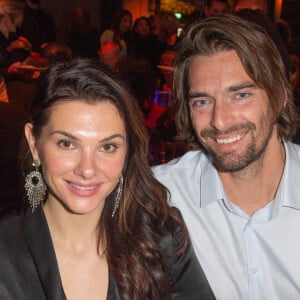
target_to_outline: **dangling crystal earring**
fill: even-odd
[[[44,199],[45,195],[46,195],[47,187],[44,182],[42,175],[38,170],[39,165],[38,161],[34,160],[33,161],[32,165],[35,169],[35,170],[31,172],[26,176],[25,181],[25,188],[32,212],[34,212]]]
[[[112,216],[113,218],[119,206],[121,200],[123,196],[123,183],[124,181],[122,173],[121,176],[120,176],[118,185],[117,190],[117,194],[115,200],[114,206],[112,214]]]

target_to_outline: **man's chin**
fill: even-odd
[[[235,172],[240,171],[246,167],[248,163],[239,157],[234,153],[227,153],[221,154],[212,152],[208,150],[212,158],[212,162],[218,171],[223,172]]]

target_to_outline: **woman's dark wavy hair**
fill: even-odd
[[[129,10],[121,8],[121,9],[116,10],[113,16],[112,21],[112,30],[114,31],[115,35],[121,36],[120,27],[121,22],[124,17],[128,15],[131,19],[132,22],[132,14]]]
[[[199,147],[200,145],[191,123],[188,98],[189,90],[189,68],[195,57],[201,55],[209,56],[224,51],[234,50],[239,57],[248,76],[261,88],[265,90],[268,96],[270,105],[273,111],[273,123],[277,124],[280,137],[286,140],[291,140],[296,131],[297,123],[297,114],[293,99],[293,95],[289,80],[286,75],[285,69],[279,52],[274,44],[262,27],[233,15],[226,14],[221,16],[209,17],[191,24],[186,30],[177,48],[177,55],[173,80],[175,99],[175,108],[176,112],[175,117],[180,137]]]
[[[43,76],[38,93],[31,107],[28,121],[32,123],[34,136],[38,140],[42,129],[48,121],[51,110],[54,105],[63,101],[81,101],[91,104],[106,102],[112,103],[118,110],[125,125],[128,146],[127,155],[123,169],[124,183],[124,192],[119,209],[112,219],[112,214],[116,193],[116,189],[107,197],[98,226],[99,231],[98,246],[105,247],[109,269],[116,280],[121,298],[125,300],[144,299],[170,299],[170,284],[164,268],[163,258],[160,252],[158,240],[161,227],[169,217],[179,220],[175,212],[169,207],[166,200],[168,195],[167,189],[155,179],[147,162],[148,139],[145,131],[141,114],[132,97],[123,84],[108,67],[98,62],[82,58],[66,62],[62,62],[55,65]],[[181,249],[187,244],[185,240]]]

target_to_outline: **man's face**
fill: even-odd
[[[227,6],[226,4],[217,0],[213,0],[211,3],[210,7],[206,6],[205,5],[204,10],[205,16],[211,16],[223,14],[226,12]]]
[[[240,171],[263,156],[270,140],[277,138],[276,132],[277,132],[276,126],[272,122],[272,112],[266,91],[262,89],[247,75],[239,58],[235,51],[225,51],[209,56],[197,56],[191,64],[189,72],[189,82],[190,86],[189,95],[189,104],[192,123],[199,140],[211,155],[216,168],[220,171],[229,172]]]
[[[5,3],[3,7],[4,11],[5,14],[9,15],[10,18],[13,23],[16,27],[20,27],[22,25],[24,17],[24,7],[22,4],[11,1],[12,2],[8,1]],[[1,13],[1,9],[0,11]]]
[[[116,70],[118,66],[118,64],[121,58],[121,54],[119,46],[110,41],[105,43],[100,47],[100,51],[98,53],[100,60],[108,65],[113,69]]]

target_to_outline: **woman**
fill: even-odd
[[[163,44],[159,43],[156,35],[152,34],[150,28],[150,23],[149,19],[145,16],[141,16],[135,20],[133,27],[132,32],[127,45],[128,51],[128,55],[134,58],[140,58],[145,59],[154,67],[158,66],[160,56],[163,50]]]
[[[111,40],[116,42],[119,43],[121,50],[121,54],[124,56],[128,55],[127,54],[127,40],[130,34],[132,22],[132,16],[131,12],[125,9],[120,9],[115,12],[115,13],[113,17],[111,29],[107,29],[101,34],[100,39],[100,43],[101,45],[107,41],[111,41]]]
[[[66,33],[66,43],[71,49],[73,57],[78,57],[97,58],[97,51],[99,47],[99,33],[97,28],[93,25],[90,11],[86,8],[81,6],[77,6],[71,10],[65,25]]]
[[[179,27],[179,22],[175,15],[171,12],[166,12],[161,15],[159,31],[158,37],[158,41],[164,44],[165,46],[164,50],[176,50],[175,45],[177,41],[177,31]]]
[[[0,222],[0,239],[6,243],[0,243],[0,299],[186,299],[212,299],[213,295],[205,277],[195,257],[181,220],[178,215],[166,202],[167,190],[155,180],[147,164],[147,142],[144,127],[135,104],[124,87],[105,66],[86,59],[78,59],[73,61],[58,64],[49,69],[41,84],[40,90],[31,108],[28,121],[25,126],[25,133],[29,146],[34,169],[27,175],[25,186],[31,207],[19,215],[13,214],[3,217]]]

